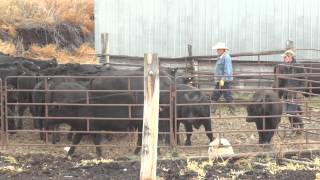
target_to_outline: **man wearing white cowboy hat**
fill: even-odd
[[[281,55],[283,59],[284,63],[296,63],[295,56],[295,52],[292,50],[288,50],[284,52],[285,53]]]
[[[304,123],[302,119],[300,117],[302,109],[299,104],[293,103],[287,103],[286,106],[286,113],[291,115],[288,118],[290,123],[293,127],[298,129],[296,133],[301,133],[300,129],[304,129]],[[282,69],[280,73],[296,74],[300,73],[304,73],[304,72],[303,68],[299,68],[290,66],[290,65],[294,65],[296,62],[295,57],[295,53],[294,51],[290,49],[286,51],[281,55],[283,60],[284,64],[289,65],[287,66],[282,67]],[[283,91],[279,94],[280,98],[282,97],[287,100],[292,99],[291,94],[289,96],[287,91]],[[293,86],[295,87],[300,85],[295,84],[300,81],[290,80],[291,81],[285,80],[289,84],[286,86]],[[294,66],[298,66],[300,65],[296,65]],[[296,98],[298,97],[293,97]]]
[[[235,108],[233,103],[233,99],[231,90],[228,90],[222,91],[219,89],[232,89],[233,73],[232,61],[230,55],[225,51],[229,50],[225,43],[221,42],[218,42],[217,44],[212,47],[212,49],[217,50],[217,53],[219,56],[215,66],[214,81],[215,79],[215,89],[212,94],[212,98],[211,98],[214,102],[218,101],[222,94],[223,94],[224,99],[229,103],[230,103],[229,108],[230,113],[233,114],[235,113]],[[214,114],[216,110],[214,106],[213,111]]]

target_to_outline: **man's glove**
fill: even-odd
[[[219,83],[220,87],[223,87],[224,85],[224,80],[220,80]]]

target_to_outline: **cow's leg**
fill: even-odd
[[[192,142],[191,144],[191,138],[193,130],[192,128],[192,124],[187,122],[185,124],[185,128],[187,133],[186,137],[187,136],[185,144],[187,146],[191,146]]]
[[[208,132],[206,134],[209,139],[210,143],[211,142],[213,141],[213,137],[211,124],[211,120],[209,119],[207,120],[205,120],[204,127],[205,127],[205,131]]]
[[[44,120],[43,119],[39,119],[39,127],[41,131],[45,130],[44,124]],[[45,140],[45,133],[44,132],[40,132],[40,140]]]
[[[67,139],[70,141],[72,141],[72,138],[74,134],[73,132],[69,132],[67,135]],[[71,126],[70,131],[74,131],[74,130]]]
[[[301,129],[305,128],[304,127],[304,124],[302,119],[300,117],[294,116],[293,117],[289,117],[289,121],[292,127],[297,129],[296,132],[297,134],[301,134]]]
[[[264,137],[264,132],[258,132],[259,138],[258,143],[260,144],[264,144],[264,139],[263,141]]]
[[[7,119],[8,126],[8,130],[16,130],[16,125],[13,119]],[[10,134],[14,134],[17,132],[10,132]]]
[[[303,128],[304,126],[303,122],[300,117],[295,116],[293,117],[289,117],[291,118],[290,123],[292,123],[292,126],[295,128]]]
[[[52,144],[55,144],[60,141],[60,134],[57,132],[53,132],[52,135]],[[53,126],[53,130],[56,131],[60,130],[59,129],[59,124],[57,124]]]
[[[257,119],[255,123],[256,125],[259,137],[258,143],[260,144],[264,144],[266,140],[266,132],[260,130],[264,130],[263,123],[263,119]],[[267,129],[267,127],[264,128]]]
[[[294,127],[293,118],[294,117],[288,117],[291,127]]]
[[[265,143],[268,144],[270,143],[272,138],[274,134],[274,131],[267,131],[269,132],[265,132]]]
[[[41,119],[37,119],[33,118],[33,127],[36,129],[41,129],[40,120]],[[33,117],[37,116],[37,107],[30,107],[30,111]]]
[[[138,128],[138,133],[139,131],[138,137],[137,146],[134,152],[136,154],[137,154],[141,151],[142,141],[142,125],[139,125]]]
[[[304,128],[304,124],[302,119],[299,117],[295,117],[297,118],[296,121],[297,121],[300,128],[303,129]],[[298,106],[298,111],[300,111],[300,113],[297,114],[300,115],[301,115],[301,111],[302,111],[301,106]]]
[[[18,129],[16,127],[15,119],[11,119],[7,118],[8,128],[8,130],[14,130]],[[15,111],[14,113],[15,106],[8,106],[8,115],[11,116],[16,116]],[[14,134],[17,132],[10,132],[10,134]]]
[[[25,111],[27,107],[25,106],[17,106],[18,110],[18,113],[19,117],[23,116]],[[21,118],[17,118],[17,129],[22,129],[23,125],[23,120]]]
[[[100,146],[97,146],[98,145],[100,145],[102,138],[101,134],[97,134],[95,133],[92,135],[94,144],[96,145],[96,152],[97,157],[101,157],[102,153],[102,150]]]
[[[15,130],[16,129],[15,125],[14,120],[7,118],[8,128],[8,130]],[[7,112],[9,116],[12,116],[13,114],[12,106],[8,106],[7,108]]]
[[[44,119],[36,119],[35,121],[36,125],[37,123],[40,130],[44,130],[46,127],[46,123],[44,123],[48,120]],[[45,109],[42,107],[38,107],[36,110],[36,116],[43,117],[45,116]],[[45,140],[45,133],[41,132],[40,133],[40,140]]]
[[[81,140],[84,135],[83,133],[76,133],[73,138],[72,145],[76,145],[80,143]],[[71,148],[69,150],[67,155],[70,156],[74,153],[76,147],[75,146],[71,146]]]
[[[180,145],[181,144],[179,132],[180,123],[178,120],[176,129],[173,130],[176,131],[175,136],[176,134],[177,144]]]

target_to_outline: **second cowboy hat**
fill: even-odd
[[[286,51],[281,55],[282,57],[290,55],[290,56],[294,57],[295,56],[295,52],[292,50],[288,50]]]
[[[218,42],[217,44],[212,47],[212,49],[222,49],[229,50],[229,49],[226,45],[226,44],[222,42]]]

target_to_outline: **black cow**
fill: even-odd
[[[58,64],[56,59],[48,60],[29,59],[28,58],[20,57],[15,57],[0,53],[0,64],[1,64],[20,63],[30,70],[34,72],[37,72],[44,69],[52,67],[56,67],[57,65]],[[33,67],[30,66],[30,62],[31,63],[37,66],[36,69],[33,65]]]
[[[179,129],[180,123],[184,124],[186,131],[187,133],[188,131],[187,138],[185,144],[186,145],[190,146],[191,144],[191,134],[193,130],[192,126],[193,126],[198,129],[199,129],[202,124],[204,126],[206,131],[207,131],[207,138],[208,136],[210,142],[213,141],[213,136],[211,132],[212,130],[211,126],[210,111],[210,105],[206,104],[207,105],[187,105],[181,106],[178,104],[199,103],[210,103],[209,97],[204,95],[196,88],[188,85],[184,85],[180,84],[181,85],[176,85],[177,93],[177,117],[180,118],[191,118],[193,119],[183,120],[178,120],[177,123],[177,130],[179,133]],[[179,144],[179,136],[177,136],[178,142]],[[178,91],[180,90],[189,90],[187,91]]]
[[[61,64],[56,67],[52,67],[41,71],[39,75],[46,76],[78,76],[95,75],[100,72],[106,69],[102,66],[98,65],[84,64],[79,64],[69,63],[67,64]],[[47,88],[49,89],[53,88],[57,84],[64,82],[75,82],[79,83],[87,88],[89,88],[90,83],[89,83],[91,79],[87,78],[60,77],[51,77],[45,79],[43,78],[39,78],[39,82],[37,84],[34,88],[36,90],[41,90],[43,91],[38,91],[32,92],[32,102],[37,103],[45,103],[45,95],[44,91],[45,87],[45,82],[47,82]],[[30,108],[33,116],[40,117],[45,117],[45,105],[35,105]],[[44,128],[43,121],[44,123],[44,119],[34,119],[34,128],[40,129]],[[44,139],[43,133],[40,133],[40,139]],[[68,139],[73,135],[69,134]],[[57,140],[60,138],[56,135]]]
[[[277,94],[274,92],[270,90],[260,90],[255,93],[251,99],[252,104],[247,105],[247,112],[248,116],[246,119],[247,122],[255,122],[258,131],[259,137],[259,144],[269,144],[274,134],[274,130],[277,129],[279,124],[281,120],[282,110],[282,105],[280,100]],[[256,117],[258,116],[268,116],[264,118],[262,117]],[[255,117],[250,117],[252,116],[257,116]],[[274,116],[272,117],[267,117],[269,116]]]
[[[144,87],[143,74],[143,68],[138,68],[140,69],[128,71],[111,69],[98,74],[105,77],[97,78],[92,81],[90,86],[92,90],[124,90],[122,91],[131,90],[136,90],[132,93],[135,98],[135,104],[141,104],[132,108],[137,112],[142,112],[143,108],[142,106],[144,102],[144,96],[143,91]],[[159,135],[161,139],[165,139],[166,143],[169,143],[169,135],[163,135],[170,132],[170,120],[169,122],[170,114],[170,91],[172,86],[172,82],[170,76],[165,71],[160,71],[160,76],[166,76],[164,77],[160,77],[160,98],[159,103],[164,106],[160,106],[159,117]],[[96,97],[114,94],[114,92],[91,92],[90,96]],[[142,118],[143,113],[137,114],[132,117]],[[139,133],[138,144],[142,144],[140,134]],[[141,148],[136,148],[135,153],[139,152]],[[119,76],[115,78],[108,78],[108,76]],[[143,129],[139,129],[140,132]],[[142,123],[142,121],[139,122]]]
[[[17,89],[33,89],[36,80],[34,78],[12,77],[8,77],[11,76],[31,76],[35,74],[27,68],[26,68],[26,64],[31,65],[27,67],[36,67],[33,63],[25,62],[14,62],[12,63],[0,64],[0,77],[3,81],[3,86],[6,85],[8,90],[7,97],[7,102],[10,103],[22,103],[31,102],[31,97],[29,92],[15,91],[9,91],[12,89],[16,90]],[[19,115],[22,115],[26,107],[27,106],[19,106],[9,105],[8,107],[10,111],[10,114],[15,113],[17,113],[16,110],[17,108],[18,110]],[[17,119],[17,128],[20,129],[22,128],[22,121],[21,119]],[[16,129],[16,125],[9,127],[11,129]]]
[[[56,89],[62,83],[76,83],[84,87],[94,90],[111,90],[111,92],[92,92],[89,94],[90,98],[90,103],[108,104],[112,103],[115,104],[120,103],[124,92],[115,92],[112,90],[120,90],[127,91],[128,89],[135,90],[139,90],[136,92],[130,92],[130,97],[133,97],[133,102],[140,105],[139,107],[135,106],[132,106],[131,117],[136,118],[141,118],[141,120],[136,120],[127,122],[125,121],[119,121],[125,123],[118,129],[110,126],[110,130],[121,131],[128,129],[137,128],[141,133],[142,129],[142,119],[143,91],[143,73],[142,69],[135,71],[120,71],[112,68],[101,72],[97,74],[105,77],[99,77],[92,80],[88,87],[80,84],[78,80],[69,80],[69,82],[58,82],[52,79],[47,82],[49,82],[48,89]],[[105,107],[103,109],[96,107],[89,111],[98,117],[101,113],[101,117],[111,117],[115,114],[117,116],[117,112],[122,112],[119,116],[129,117],[127,112],[128,110],[128,106],[123,110],[118,107]],[[160,89],[167,91],[165,92],[160,92],[160,104],[170,104],[170,98],[169,94],[171,81],[169,77],[160,77]],[[170,115],[170,109],[168,105],[166,106],[161,106],[161,109],[159,113],[160,118],[165,118],[169,119]],[[159,129],[163,132],[168,133],[170,125],[169,120],[160,120],[159,125]],[[35,101],[33,102],[45,102],[45,96],[44,92],[35,92],[33,97]],[[43,114],[40,116],[44,116],[44,106],[38,106],[32,112],[37,116],[36,114]],[[72,101],[80,99],[72,96],[69,98],[63,98],[58,102],[65,101]],[[68,115],[65,110],[60,110],[67,107],[60,107],[58,112],[61,116],[64,114]],[[50,95],[51,102],[56,102],[57,95]],[[126,96],[124,104],[132,104],[127,94]],[[141,134],[138,135],[138,144],[141,145],[142,141]],[[38,89],[43,89],[44,84],[39,83],[36,87]],[[44,120],[38,120],[40,123],[40,128],[43,126]],[[76,135],[74,141],[80,138],[81,135]],[[74,124],[70,126],[77,131],[77,128]],[[135,151],[137,154],[140,150],[139,146]],[[54,109],[50,109],[50,113],[55,112]],[[119,76],[114,78],[109,78],[109,76]],[[69,120],[63,121],[70,124]],[[81,111],[73,109],[74,112]],[[166,73],[161,73],[161,75],[166,75]],[[106,126],[103,130],[108,130]],[[49,122],[54,122],[53,120],[49,120]],[[86,112],[84,109],[81,113]],[[122,76],[127,76],[129,77],[120,77]],[[53,124],[52,127],[56,127]],[[131,80],[127,79],[130,77]],[[87,109],[92,109],[91,107]],[[140,77],[133,77],[138,76]]]
[[[87,131],[87,121],[84,119],[76,119],[76,117],[87,117],[110,118],[129,118],[129,108],[126,106],[108,106],[104,107],[100,106],[69,106],[57,105],[55,106],[50,106],[49,111],[49,116],[56,117],[62,116],[67,117],[75,117],[75,119],[69,120],[71,119],[47,120],[46,123],[47,128],[51,128],[58,124],[62,123],[66,123],[70,125],[74,130],[81,131]],[[139,130],[141,133],[142,127],[141,121],[127,120],[89,120],[89,131],[99,131],[103,130],[110,131],[125,131],[132,128],[137,129],[139,124]],[[99,96],[91,96],[89,101],[93,103],[106,104],[130,104],[134,103],[134,97],[129,93],[115,93],[107,95]],[[80,103],[85,104],[87,96],[85,92],[51,92],[49,96],[49,101],[56,103]],[[56,90],[84,90],[87,88],[76,82],[64,82],[56,85],[51,89]],[[73,138],[72,143],[74,145],[77,145],[81,140],[84,134],[85,133],[76,133]],[[94,144],[99,145],[101,141],[101,134],[92,134]],[[134,117],[137,114],[142,114],[142,112],[138,112],[135,110],[142,110],[140,109],[132,109],[131,113]],[[76,147],[72,146],[68,152],[68,156],[71,156],[74,152],[75,148]],[[101,157],[101,147],[96,147],[97,156]]]
[[[104,70],[104,67],[100,65],[85,64],[69,63],[67,64],[61,64],[56,67],[46,69],[40,72],[40,74],[45,76],[62,75],[93,75],[98,73]]]
[[[34,128],[38,129],[42,129],[44,128],[45,118],[40,118],[46,116],[45,107],[44,103],[48,102],[48,93],[45,92],[45,89],[52,90],[56,86],[61,83],[68,82],[76,82],[76,80],[72,78],[66,77],[60,77],[50,78],[46,77],[48,78],[41,78],[39,82],[35,85],[34,90],[36,90],[31,93],[32,103],[42,103],[42,105],[31,105],[30,107],[30,111],[33,117],[38,117],[37,119],[33,119],[34,127]],[[44,141],[44,134],[40,132],[40,139]]]
[[[99,65],[83,64],[71,63],[66,64],[60,64],[56,67],[48,68],[40,72],[40,75],[45,76],[76,76],[97,75],[97,73],[108,70],[108,69],[103,66]],[[58,84],[62,82],[75,82],[79,83],[87,88],[89,88],[91,78],[84,78],[62,77],[52,77],[50,78],[46,78],[47,88],[50,89],[54,87],[54,85]],[[45,105],[31,106],[31,112],[33,116],[41,117],[45,117]],[[45,103],[45,93],[40,91],[32,93],[32,98],[34,103]],[[44,126],[43,125],[44,119],[34,119],[34,127],[41,130]],[[38,78],[40,79],[39,83],[35,86],[35,90],[45,90],[45,80],[42,78]],[[42,133],[40,133],[40,139],[43,139],[44,137]],[[72,133],[68,135],[68,139],[72,138]],[[60,137],[56,134],[57,141]],[[113,68],[108,68],[111,69]]]
[[[36,76],[39,71],[49,67],[53,67],[57,65],[56,59],[47,61],[29,59],[21,57],[14,57],[10,56],[0,53],[0,68],[1,77],[4,83],[6,77],[11,76]],[[37,78],[33,77],[29,78],[30,77],[9,77],[6,81],[6,85],[10,85],[11,89],[17,90],[22,89],[24,90],[33,89],[37,82]],[[21,91],[13,92],[8,91],[8,103],[32,103],[31,92]],[[9,108],[12,113],[18,113],[21,117],[28,106],[24,105],[12,106],[10,104]],[[17,129],[22,129],[22,119],[16,119],[17,123]],[[13,128],[16,129],[15,125]]]
[[[175,84],[192,84],[194,79],[194,77],[190,76],[191,75],[184,72],[179,71],[178,72],[179,68],[162,68],[164,69],[164,72],[168,73],[174,82],[175,80]]]
[[[17,61],[11,60],[13,61],[5,62],[7,63],[0,62],[0,68],[7,68],[18,67],[22,67],[29,70],[30,71],[34,72],[38,72],[40,69],[41,68],[32,62],[28,61]]]

